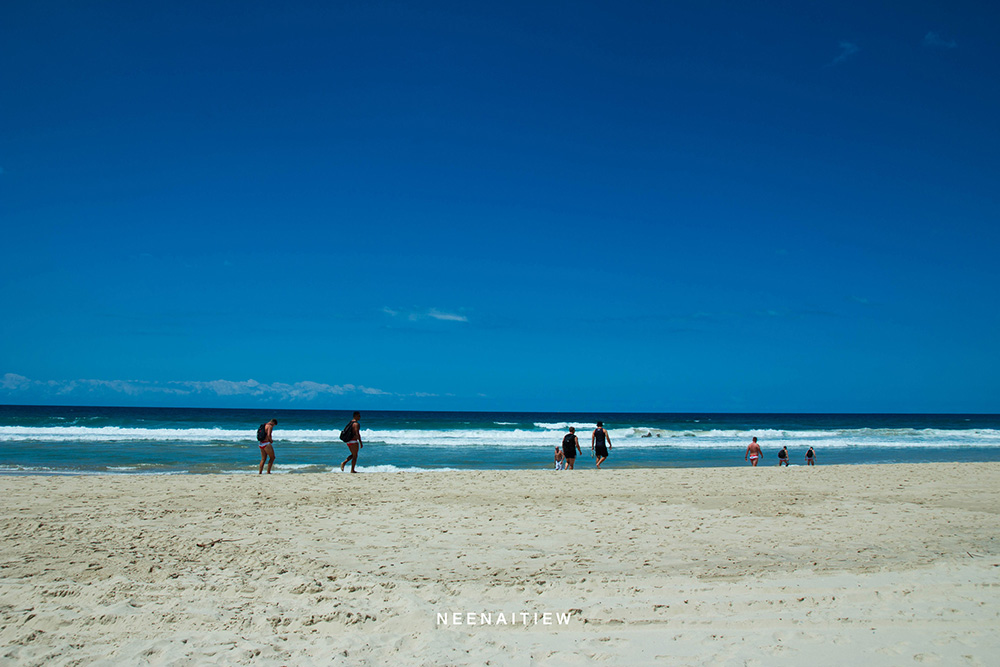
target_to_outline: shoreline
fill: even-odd
[[[1000,464],[926,464],[805,465],[775,473],[735,468],[578,469],[579,475],[553,475],[551,470],[433,471],[435,475],[354,475],[339,479],[324,472],[249,478],[230,474],[0,476],[7,507],[0,563],[2,656],[17,663],[71,663],[366,664],[467,664],[525,662],[556,665],[603,659],[616,664],[697,664],[746,660],[772,664],[832,663],[865,655],[867,664],[890,665],[919,660],[986,665],[1000,650],[1000,587]],[[569,614],[569,625],[439,625],[437,614],[469,613]]]
[[[118,470],[18,470],[0,468],[0,477],[178,477],[201,476],[240,477],[247,475],[258,475],[256,460],[253,465],[247,464],[245,469],[230,469],[215,471],[164,470],[154,471]],[[584,456],[584,464],[578,463],[575,470],[556,471],[551,464],[528,467],[439,467],[397,466],[389,464],[358,465],[358,473],[366,475],[384,475],[438,473],[458,473],[462,474],[496,472],[509,473],[582,472],[595,469],[592,458]],[[805,468],[852,468],[860,466],[884,467],[888,466],[979,465],[1000,464],[1000,459],[984,457],[959,460],[904,461],[869,461],[821,463],[811,466],[804,463],[791,463],[787,466],[779,466],[776,459],[758,464],[759,469],[786,467],[790,469]],[[627,472],[699,470],[713,471],[734,470],[753,467],[747,462],[741,461],[727,464],[703,465],[691,461],[677,464],[637,465],[621,465],[618,461],[610,460],[600,471],[616,471]],[[301,470],[307,468],[327,467],[327,464],[286,464],[290,469],[277,462],[271,474],[296,477],[347,474],[331,464],[327,471]]]

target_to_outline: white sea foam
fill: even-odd
[[[777,445],[827,447],[1000,447],[1000,429],[869,429],[820,430],[762,429],[758,430],[694,429],[679,431],[641,427],[609,428],[612,443],[617,447],[642,448],[727,448],[743,446],[755,435],[764,447]],[[0,430],[0,442],[37,443],[96,443],[161,442],[183,444],[187,446],[244,446],[255,443],[255,433],[242,429],[203,428],[157,429],[110,427],[28,427],[2,426]],[[416,429],[362,429],[362,437],[365,442],[399,446],[455,448],[470,447],[551,447],[560,443],[569,423],[536,424],[536,429],[451,429],[438,430]],[[275,443],[324,444],[339,443],[339,430],[320,429],[310,430],[281,429],[275,432]],[[582,447],[589,447],[591,427],[581,425],[578,434]]]
[[[459,469],[446,467],[438,468],[404,467],[399,467],[392,465],[376,465],[374,466],[356,466],[357,473],[426,473],[450,471],[456,471]],[[343,471],[348,474],[347,470]],[[333,472],[341,472],[337,470]]]

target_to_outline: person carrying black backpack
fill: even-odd
[[[359,450],[364,446],[361,441],[360,426],[360,412],[356,411],[353,414],[353,418],[341,432],[340,439],[346,443],[351,453],[349,457],[342,462],[340,467],[343,472],[347,463],[351,461],[351,473],[355,473]]]
[[[272,419],[268,422],[260,425],[258,429],[257,438],[261,454],[261,459],[259,467],[259,474],[263,473],[265,460],[268,464],[266,473],[270,475],[275,458],[272,435],[274,426],[278,423],[276,419]]]

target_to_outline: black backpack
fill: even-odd
[[[350,442],[354,439],[354,435],[352,425],[357,423],[352,419],[345,427],[340,434],[340,439],[344,442]]]
[[[259,443],[264,443],[267,437],[266,432],[266,428],[267,424],[265,423],[260,425],[257,431],[257,439]]]

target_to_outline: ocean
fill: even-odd
[[[362,416],[363,442],[358,471],[375,473],[476,469],[551,469],[554,451],[571,425],[576,427],[584,453],[576,468],[591,467],[590,436],[597,419],[603,420],[614,444],[605,468],[700,467],[745,465],[744,454],[751,437],[757,436],[763,450],[763,465],[777,465],[777,451],[787,445],[792,465],[803,465],[806,449],[814,447],[818,465],[833,464],[1000,461],[1000,415],[766,414],[722,414],[451,412],[365,411]],[[256,473],[260,457],[255,435],[258,426],[273,417],[280,421],[274,431],[275,473],[339,472],[339,463],[349,454],[338,434],[351,417],[347,411],[10,406],[0,406],[1,474],[127,474]]]

